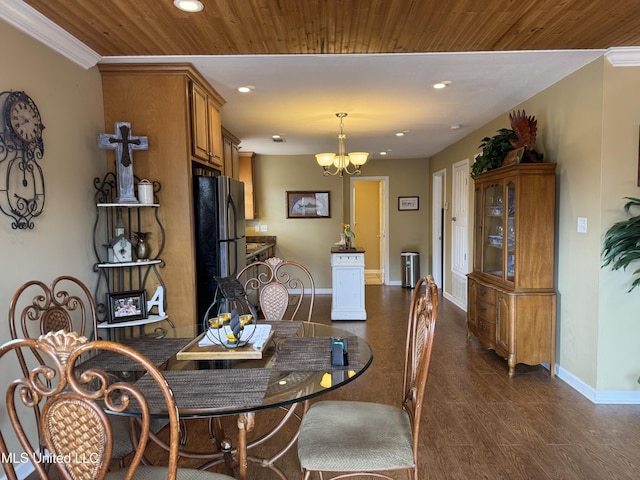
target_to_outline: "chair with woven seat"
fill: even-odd
[[[31,442],[22,422],[26,409],[39,405],[41,409],[39,420],[40,427],[49,456],[62,477],[87,480],[136,478],[151,479],[228,480],[233,477],[211,472],[178,468],[179,428],[179,417],[173,392],[159,369],[145,356],[123,344],[101,340],[91,342],[74,332],[59,331],[48,333],[37,338],[11,340],[0,348],[0,360],[5,369],[12,353],[24,350],[36,351],[44,361],[25,376],[10,382],[6,390],[7,412],[11,428],[35,469],[39,479],[49,478],[38,451]],[[118,377],[112,372],[107,372],[94,368],[83,369],[81,362],[90,355],[102,352],[112,352],[136,363],[152,380],[154,387],[161,395],[161,405],[150,405],[145,395],[132,383]],[[142,431],[139,444],[128,467],[109,472],[113,442],[111,425],[108,412],[135,412]],[[169,417],[170,449],[166,467],[147,466],[140,464],[148,441],[152,413],[162,410]],[[8,428],[0,431],[0,450],[3,459],[11,458],[7,445]],[[16,470],[10,461],[3,461],[3,468],[8,479],[17,480]]]
[[[282,320],[296,320],[311,321],[315,297],[315,285],[311,274],[308,269],[299,263],[291,261],[286,261],[276,257],[272,257],[262,261],[256,261],[246,266],[237,274],[237,278],[244,287],[248,301],[258,305],[264,319],[269,321]]]
[[[298,439],[298,455],[305,479],[310,478],[311,472],[319,472],[322,479],[322,472],[331,472],[334,479],[365,475],[390,479],[389,472],[403,470],[407,472],[409,477],[418,480],[418,450],[420,422],[432,350],[438,302],[438,291],[431,275],[420,279],[415,287],[411,303],[408,326],[401,407],[377,403],[348,401],[321,401],[312,405],[303,418]]]
[[[20,286],[13,295],[9,309],[9,330],[11,339],[25,338],[23,339],[36,338],[40,335],[61,330],[73,331],[82,336],[86,335],[96,340],[98,319],[96,304],[87,286],[80,280],[72,276],[64,275],[54,279],[50,285],[38,280],[31,280]],[[129,434],[129,423],[125,417],[113,417],[112,421],[114,433],[114,441],[112,457],[121,461],[134,450]],[[34,366],[41,365],[43,360],[36,349],[30,352],[17,351],[22,374],[26,376]],[[152,431],[156,432],[163,428],[166,422],[154,420]],[[40,411],[37,405],[33,410],[35,417],[36,425],[39,425]]]

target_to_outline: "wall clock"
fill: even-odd
[[[16,138],[26,143],[31,143],[40,140],[42,135],[42,130],[44,129],[38,109],[34,101],[27,95],[23,92],[14,92],[10,96],[5,106],[5,116],[7,124]]]
[[[44,149],[42,135],[44,127],[38,107],[31,97],[22,91],[5,91],[0,94],[0,169],[0,211],[12,219],[11,225],[12,229],[34,229],[34,219],[43,212],[45,199],[44,176],[39,161],[43,159]]]

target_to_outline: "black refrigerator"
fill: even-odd
[[[204,176],[194,175],[193,180],[195,227],[197,317],[198,333],[204,330],[204,315],[215,299],[216,282],[213,277],[225,277],[234,275],[246,265],[245,209],[244,208],[244,183],[232,178],[223,176]]]

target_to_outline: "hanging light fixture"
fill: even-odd
[[[345,173],[349,175],[360,175],[360,167],[366,163],[369,154],[366,152],[351,152],[348,154],[345,153],[345,140],[346,136],[343,132],[343,119],[349,114],[341,112],[335,114],[340,120],[340,132],[338,136],[338,154],[330,153],[320,153],[315,155],[319,165],[323,167],[325,176],[330,175],[339,175],[342,177]],[[335,166],[335,170],[330,171],[331,165]],[[352,170],[348,168],[350,164],[354,166]]]

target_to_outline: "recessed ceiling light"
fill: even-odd
[[[243,86],[239,87],[238,88],[237,90],[242,93],[247,93],[252,91],[256,88],[254,86],[248,85],[247,86]]]
[[[433,88],[438,89],[443,89],[447,87],[447,86],[451,84],[451,81],[446,80],[441,82],[440,82],[433,85]]]
[[[397,132],[395,135],[395,136],[400,137],[404,136],[406,134],[403,132]]]
[[[381,150],[380,155],[387,155],[387,152],[386,151],[382,151]]]
[[[199,0],[174,0],[174,6],[183,11],[193,13],[203,10],[204,6]]]
[[[454,124],[450,126],[451,131],[452,130],[456,130],[461,128],[462,126],[459,124]]]

